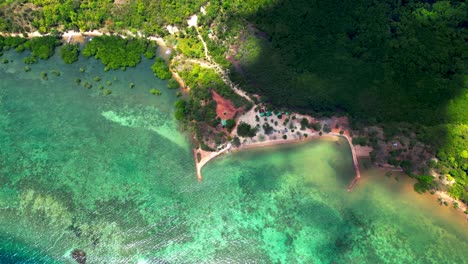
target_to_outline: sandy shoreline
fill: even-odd
[[[356,153],[350,139],[345,135],[338,134],[331,132],[332,133],[320,135],[319,133],[314,133],[306,137],[301,138],[297,139],[279,139],[269,140],[258,142],[245,143],[240,146],[234,149],[230,143],[222,149],[216,152],[209,152],[203,151],[201,152],[195,149],[193,152],[194,156],[197,175],[197,178],[200,182],[203,178],[202,173],[202,169],[208,162],[221,155],[225,153],[235,152],[252,149],[257,149],[282,145],[301,144],[309,142],[315,139],[330,139],[345,138],[349,144],[351,151],[353,159],[353,165],[355,170],[356,176],[354,177],[347,190],[351,192],[360,178],[360,171]],[[197,158],[197,153],[203,153],[202,157],[199,162]]]
[[[165,45],[164,41],[161,37],[157,36],[144,36],[140,31],[135,34],[129,31],[122,33],[107,33],[103,31],[98,30],[86,31],[83,32],[79,31],[74,31],[70,30],[70,31],[61,32],[61,38],[67,42],[70,38],[70,42],[74,38],[94,37],[106,35],[109,36],[113,35],[114,36],[119,36],[123,38],[132,37],[140,38],[144,38],[151,41],[157,42],[158,45]],[[35,32],[24,33],[28,36],[26,36],[22,33],[8,33],[0,32],[0,36],[24,37],[29,38],[41,37],[50,35],[50,33],[42,34],[37,31],[33,31]]]
[[[202,167],[211,160],[227,151],[240,151],[246,149],[264,148],[264,147],[288,144],[296,144],[305,143],[317,138],[329,138],[342,137],[346,138],[350,146],[352,152],[354,165],[357,175],[347,190],[352,190],[352,189],[360,177],[359,166],[358,168],[357,157],[368,157],[372,149],[368,147],[353,146],[347,130],[343,136],[334,131],[332,133],[320,135],[316,133],[303,138],[285,139],[270,139],[260,142],[253,142],[246,144],[234,149],[230,146],[217,152],[208,152],[199,163],[197,159],[197,150],[194,150],[194,157],[198,175],[200,180],[202,179],[201,174]],[[98,30],[84,32],[74,31],[68,31],[61,33],[63,43],[83,43],[87,37],[91,37],[107,35],[119,36],[123,38],[132,37],[143,38],[155,42],[160,46],[166,46],[164,39],[157,36],[144,36],[141,32],[133,33],[129,31],[122,33],[110,33]],[[24,34],[22,33],[8,33],[0,32],[0,36],[8,36],[32,38],[46,36],[51,34],[42,34],[37,31]],[[435,194],[446,201],[457,202],[460,206],[459,210],[462,212],[468,208],[461,202],[451,197],[446,192],[438,191]],[[184,87],[184,82],[177,73],[171,70],[172,76],[180,84],[184,92],[187,87]],[[387,171],[402,171],[402,168],[387,167],[387,163],[377,167]],[[243,91],[231,83],[230,87],[242,96],[251,100]],[[303,116],[311,120],[315,119],[308,116]],[[468,214],[464,216],[468,221]]]

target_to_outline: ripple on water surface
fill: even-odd
[[[226,154],[204,167],[204,182],[197,183],[189,144],[178,130],[173,115],[175,92],[165,88],[165,82],[155,79],[150,70],[151,61],[145,61],[135,69],[105,73],[101,64],[92,59],[81,59],[77,64],[65,65],[57,58],[31,66],[32,72],[23,72],[22,55],[5,53],[14,62],[0,66],[0,212],[0,263],[73,263],[69,253],[76,248],[86,250],[88,263],[388,263],[462,263],[466,260],[467,236],[465,223],[452,222],[444,216],[431,212],[427,201],[401,187],[404,183],[379,176],[379,172],[369,171],[353,193],[346,192],[346,186],[354,175],[351,157],[346,143],[339,141],[315,141],[307,144]],[[47,81],[41,79],[40,73],[55,68],[61,71],[61,77],[50,74]],[[113,90],[111,95],[103,97],[99,84]],[[149,90],[156,87],[164,93],[159,97],[150,94]],[[90,90],[83,88],[84,81],[94,84]],[[81,78],[82,85],[75,84],[76,78]],[[135,88],[129,89],[129,83],[135,83]]]

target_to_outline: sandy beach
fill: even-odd
[[[284,124],[289,122],[281,123],[290,118],[284,116],[279,118],[281,125],[278,124],[278,129],[273,130],[279,135],[265,135],[259,130],[254,138],[243,138],[239,147],[235,148],[229,143],[220,150],[216,152],[210,152],[194,149],[194,156],[196,165],[197,177],[199,181],[203,178],[201,171],[202,171],[203,166],[213,159],[224,153],[234,152],[251,149],[271,147],[280,145],[291,144],[300,144],[308,142],[314,139],[328,139],[337,140],[341,137],[346,139],[350,147],[353,159],[353,164],[356,174],[355,178],[353,179],[348,188],[348,192],[352,190],[360,178],[360,170],[356,152],[349,136],[345,133],[342,134],[334,132],[320,134],[320,133],[311,129],[302,130],[300,133],[294,131],[296,130],[298,125],[300,126],[300,120],[304,118],[315,121],[314,118],[297,114],[293,114],[296,118],[292,119],[288,129]],[[243,122],[253,125],[256,121],[258,123],[262,121],[256,119],[257,112],[253,109],[241,116],[238,123]],[[278,122],[274,120],[274,118],[279,119],[275,115],[270,117],[265,117],[264,122],[269,123]],[[364,149],[359,153],[363,156],[371,151],[371,149]],[[198,162],[197,153],[200,153],[201,158]],[[231,134],[237,134],[236,128]],[[330,120],[326,120],[323,122],[330,122]],[[282,138],[286,135],[286,139]],[[291,129],[292,126],[296,129]]]

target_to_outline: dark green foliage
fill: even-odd
[[[320,123],[316,122],[317,123],[312,123],[308,126],[311,128],[315,130],[316,131],[320,131],[322,127],[322,125]]]
[[[77,61],[78,59],[79,52],[79,48],[78,44],[66,44],[62,46],[60,50],[60,54],[62,58],[66,64],[71,64]]]
[[[413,170],[413,163],[412,165],[411,161],[407,160],[403,160],[402,162],[401,160],[400,166],[404,171],[406,174],[411,175],[411,174]]]
[[[59,77],[57,76],[61,76],[61,72],[57,70],[53,69],[55,70],[51,70],[51,73],[56,76]]]
[[[214,60],[217,63],[223,67],[228,68],[230,65],[229,61],[226,58],[226,52],[228,51],[228,47],[225,45],[220,45],[220,43],[218,43],[209,38],[207,33],[205,30],[202,34],[202,35],[204,39],[207,44],[207,47],[211,56]]]
[[[148,44],[145,51],[143,55],[144,55],[145,58],[149,59],[153,59],[156,55],[156,51],[157,45],[153,44],[155,43],[151,43],[149,44]]]
[[[87,89],[91,89],[92,88],[92,84],[88,82],[86,82],[82,85]]]
[[[168,84],[167,84],[169,89],[176,89],[180,88],[180,85],[179,84],[175,79],[171,78],[168,80]]]
[[[256,134],[256,129],[251,127],[249,124],[242,122],[238,125],[237,130],[237,134],[242,137],[254,137]]]
[[[44,80],[48,80],[48,76],[47,72],[42,71],[41,74],[41,78]]]
[[[18,45],[15,49],[16,52],[23,52],[25,49],[24,45]]]
[[[230,131],[234,128],[236,124],[235,120],[231,119],[227,119],[229,120],[226,120],[226,128],[229,132]]]
[[[33,56],[28,56],[30,57],[25,57],[24,59],[24,63],[27,64],[32,64],[37,63],[37,58]]]
[[[402,121],[432,123],[443,121],[445,115],[433,113],[444,112],[445,103],[463,87],[463,52],[465,45],[462,23],[466,13],[466,4],[456,1],[436,2],[432,4],[411,0],[405,2],[372,0],[368,1],[312,0],[284,0],[277,5],[255,14],[249,19],[268,35],[267,39],[256,38],[247,43],[252,48],[244,49],[243,66],[246,71],[245,76],[257,85],[249,86],[255,92],[266,95],[274,105],[324,112],[334,111],[338,108],[344,109],[353,116],[380,121]]]
[[[264,123],[262,126],[266,135],[268,135],[272,133],[274,129],[274,128],[267,123]]]
[[[394,157],[390,157],[387,159],[387,163],[395,167],[399,167],[401,162],[399,161],[401,160],[399,160]]]
[[[414,190],[418,192],[419,193],[423,193],[430,189],[435,188],[434,178],[432,176],[428,175],[422,175],[417,177],[417,183],[414,184]]]
[[[88,57],[93,56],[104,64],[106,70],[113,69],[124,69],[127,67],[133,67],[141,62],[141,56],[149,43],[147,41],[136,39],[124,39],[118,36],[107,36],[105,35],[100,37],[94,37],[93,40],[87,43],[82,52],[82,56]]]
[[[186,105],[187,105],[186,101],[180,99],[175,102],[176,111],[175,114],[175,118],[180,121],[183,120],[184,120],[186,111]]]
[[[232,143],[235,147],[239,147],[241,143],[239,137],[235,136],[232,141]]]
[[[332,129],[331,128],[328,124],[325,124],[323,127],[323,132],[328,133],[330,133]]]
[[[305,130],[307,126],[308,127],[309,126],[309,122],[307,118],[302,118],[300,123],[301,125],[301,130]]]
[[[352,140],[352,144],[355,145],[366,146],[367,144],[367,139],[364,137],[353,137]]]
[[[27,39],[19,37],[4,37],[6,38],[1,37],[0,42],[0,47],[5,48],[15,48],[15,49],[26,42],[27,40]],[[23,47],[24,49],[24,46]]]
[[[57,38],[53,36],[47,36],[43,37],[39,37],[33,38],[27,41],[24,45],[25,48],[31,50],[33,58],[34,57],[39,58],[43,60],[47,60],[49,58],[54,54],[55,50],[56,47],[60,45],[60,40]]]
[[[157,58],[154,64],[153,64],[151,68],[154,74],[159,78],[165,80],[171,78],[171,74],[168,66],[165,61],[161,58]]]
[[[152,88],[150,91],[151,94],[156,95],[161,95],[161,91],[160,91],[157,89],[156,88]]]

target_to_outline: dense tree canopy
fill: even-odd
[[[242,122],[238,125],[237,130],[237,134],[242,137],[254,137],[256,134],[256,128],[252,128],[249,124]]]
[[[36,57],[45,60],[51,57],[55,52],[55,48],[60,45],[60,40],[57,38],[53,36],[47,36],[43,37],[33,38],[24,43],[24,47],[27,49],[31,50],[32,57]]]
[[[199,10],[201,6],[206,1],[198,0],[185,1],[171,0],[147,0],[125,1],[97,0],[31,0],[29,1],[10,1],[0,5],[0,31],[18,32],[38,30],[40,32],[48,32],[52,29],[62,25],[66,30],[70,29],[86,31],[105,27],[111,30],[126,30],[135,31],[139,30],[144,32],[153,34],[158,33],[163,34],[162,26],[169,24],[182,24],[190,15]],[[29,2],[25,5],[23,2]]]
[[[116,69],[136,66],[141,60],[142,54],[144,54],[147,48],[154,48],[147,41],[139,39],[124,39],[118,36],[108,36],[104,35],[104,36],[94,38],[88,43],[86,45],[82,52],[83,56],[88,57],[93,56],[101,61],[106,66],[106,70],[111,69]]]
[[[62,46],[60,50],[60,54],[65,63],[70,64],[77,61],[78,60],[79,52],[79,45],[77,44],[67,44],[63,46]]]
[[[154,74],[159,78],[165,80],[171,78],[171,74],[168,66],[165,61],[161,58],[157,58],[154,64],[153,64],[151,68]]]
[[[251,92],[260,92],[268,97],[273,104],[317,111],[334,111],[341,108],[356,116],[363,116],[380,121],[414,121],[432,124],[445,121],[445,116],[432,114],[445,109],[445,102],[457,95],[463,86],[464,18],[466,14],[465,4],[457,1],[442,1],[431,4],[415,1],[377,0],[373,1],[305,0],[285,0],[249,19],[267,34],[262,38],[251,38],[247,40],[241,60],[247,72],[246,77],[256,84],[251,86]]]

